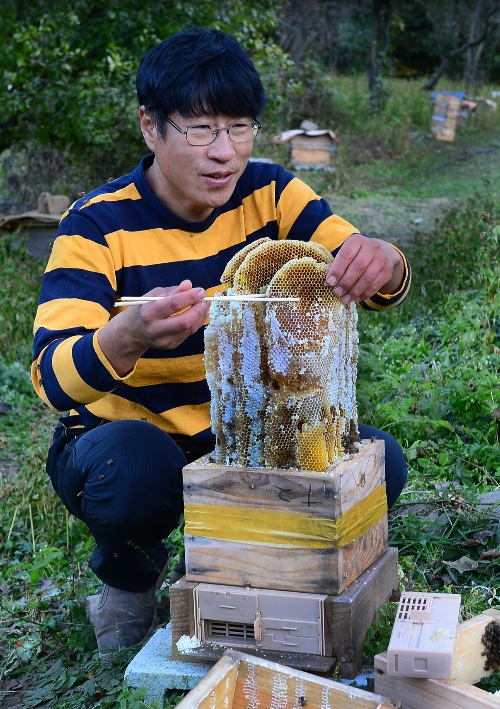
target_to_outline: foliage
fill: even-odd
[[[23,239],[17,234],[11,234],[2,230],[0,234],[0,271],[2,275],[2,289],[5,296],[2,300],[2,306],[0,310],[0,354],[10,362],[16,361],[21,363],[25,366],[31,362],[31,345],[33,322],[39,295],[43,265],[32,258],[27,254],[23,246]]]
[[[417,235],[406,251],[413,266],[413,293],[403,308],[382,315],[360,311],[360,353],[358,394],[361,419],[390,431],[403,445],[410,464],[408,485],[390,516],[390,543],[400,548],[400,585],[417,590],[440,590],[462,594],[464,618],[499,604],[500,569],[498,520],[479,504],[478,494],[498,487],[499,462],[498,449],[499,286],[497,196],[489,188],[443,215],[438,228]],[[25,253],[20,236],[2,233],[0,240],[0,271],[8,297],[0,301],[0,682],[0,701],[10,708],[18,695],[23,706],[126,709],[144,707],[144,691],[123,687],[123,673],[132,656],[125,652],[106,665],[98,663],[92,630],[85,614],[83,599],[98,589],[87,562],[93,542],[84,524],[66,514],[53,493],[43,467],[56,416],[41,405],[30,388],[29,375],[32,324],[43,265]],[[359,109],[364,93],[356,77],[334,79],[335,114],[353,122],[344,152],[352,159],[354,146],[365,146],[362,160],[351,159],[333,175],[356,193],[378,189],[395,205],[408,193],[424,196],[454,192],[456,175],[450,146],[429,143],[415,156],[415,139],[408,137],[413,149],[404,159],[370,153],[367,139],[378,120]],[[385,140],[396,140],[398,123],[427,130],[426,107],[412,100],[412,82],[394,81],[389,101],[400,109],[386,114]],[[392,601],[381,609],[380,623],[368,632],[366,653],[370,656],[386,648],[396,605]],[[430,160],[451,161],[446,180],[423,179],[417,167],[434,168]],[[334,203],[332,174],[320,172],[304,176]],[[173,567],[183,544],[181,527],[168,540]],[[490,140],[490,126],[464,126],[464,133]],[[180,695],[173,692],[168,705],[175,706]],[[468,190],[474,176],[467,165]]]
[[[469,276],[457,269],[444,276],[445,289],[434,289],[434,298],[426,301],[425,314],[420,312],[420,305],[410,305],[408,319],[389,335],[384,321],[369,333],[367,320],[362,313],[361,353],[358,386],[361,418],[389,431],[404,444],[409,465],[408,485],[391,512],[389,520],[390,543],[398,548],[403,587],[415,590],[460,593],[462,597],[462,615],[465,619],[499,603],[500,569],[500,528],[497,515],[479,502],[478,493],[497,488],[500,475],[498,373],[500,366],[500,272],[498,260],[500,226],[486,218],[478,222],[476,208],[469,205],[461,211],[461,222],[452,212],[448,226],[454,230],[456,251],[471,242],[466,251]],[[387,642],[392,620],[389,606],[367,636],[366,653],[372,656]],[[436,244],[435,266],[442,275],[450,254],[443,242]],[[417,264],[416,279],[428,271],[424,258]]]
[[[289,0],[279,12],[278,41],[297,64],[312,59],[329,70],[341,73],[363,74],[370,60],[373,14],[384,8],[391,8],[383,22],[377,48],[383,61],[383,77],[417,78],[433,73],[445,55],[472,39],[482,35],[489,10],[495,10],[495,0],[478,3],[467,0],[444,0],[429,2],[418,0],[392,0],[390,4],[368,0],[357,2],[325,2],[306,0]],[[489,22],[489,31],[479,51],[481,61],[477,78],[480,82],[497,80],[500,68],[498,9]],[[471,63],[476,59],[472,52],[463,52],[455,57],[448,69],[448,78],[460,79],[466,75]],[[388,45],[381,53],[381,44]]]
[[[234,34],[252,54],[272,90],[283,55],[270,39],[275,23],[275,3],[265,2],[257,8],[245,0],[229,1],[223,0],[216,5],[206,0],[202,2],[140,2],[136,0],[111,0],[104,4],[95,0],[60,0],[56,9],[43,1],[11,0],[5,9],[5,19],[0,30],[1,44],[9,50],[0,52],[0,72],[3,77],[3,110],[0,119],[1,135],[0,150],[31,141],[52,147],[67,155],[95,180],[101,182],[131,169],[144,150],[137,122],[137,109],[134,83],[138,62],[147,50],[165,37],[181,29],[194,25],[220,28]],[[113,175],[107,174],[109,166],[115,171]]]

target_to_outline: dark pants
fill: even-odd
[[[168,552],[162,542],[178,524],[183,507],[182,467],[213,449],[213,445],[191,451],[181,449],[168,434],[151,424],[139,421],[109,422],[75,436],[61,426],[57,426],[47,460],[47,471],[57,494],[71,513],[85,522],[97,543],[89,565],[101,581],[122,590],[143,591],[153,587],[168,559]],[[359,424],[361,438],[375,437],[385,440],[387,494],[389,507],[396,501],[406,481],[406,464],[403,452],[398,443],[386,433],[375,428]]]

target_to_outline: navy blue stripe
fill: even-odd
[[[235,191],[227,204],[237,206],[246,198],[250,196],[257,190],[264,188],[270,191],[272,183],[274,182],[278,200],[285,186],[294,179],[294,175],[285,171],[282,166],[276,164],[262,163],[249,163],[238,183]]]
[[[104,237],[102,229],[97,227],[92,219],[92,213],[89,211],[75,213],[75,210],[71,210],[68,215],[63,219],[59,225],[57,235],[60,236],[62,235],[71,237],[76,236],[83,238],[103,246],[108,246]],[[82,226],[82,219],[86,222]],[[84,238],[81,234],[85,234]]]
[[[94,352],[92,340],[93,338],[93,333],[82,337],[74,343],[72,350],[73,361],[79,375],[84,382],[89,386],[100,391],[107,392],[113,390],[116,385],[116,381],[109,372]]]
[[[304,240],[304,234],[312,234],[324,220],[332,215],[332,211],[326,200],[322,199],[318,201],[316,199],[311,203],[307,204],[295,221],[289,233],[287,238],[291,239]]]
[[[40,327],[37,331],[34,338],[33,354],[33,358],[36,359],[43,348],[55,338],[57,338],[57,344],[60,344],[62,340],[72,336],[90,334],[84,328],[78,327],[71,328],[55,331]]]
[[[145,386],[137,388],[121,383],[114,389],[113,393],[125,400],[141,405],[153,413],[158,414],[188,405],[200,405],[210,402],[210,392],[207,384],[204,380],[199,382],[181,383],[168,383]]]
[[[226,264],[225,257],[218,254],[199,260],[183,261],[137,266],[125,267],[117,272],[117,289],[120,294],[132,296],[141,295],[151,288],[151,284],[155,282],[158,286],[165,287],[178,285],[182,280],[190,279],[195,287],[210,288],[220,285],[220,279]]]
[[[102,274],[82,269],[69,269],[60,268],[47,272],[44,276],[40,296],[39,305],[57,299],[67,299],[69,293],[72,298],[89,299],[89,293],[93,296],[92,301],[98,303],[109,310],[114,301],[114,293],[106,276]],[[99,294],[104,296],[99,298]]]
[[[49,346],[42,359],[39,372],[41,380],[41,385],[47,394],[50,392],[49,401],[54,408],[61,411],[68,410],[76,407],[79,403],[67,395],[61,387],[54,373],[52,365],[52,358],[59,341],[57,341]]]
[[[85,237],[102,245],[106,244],[102,234],[112,232],[122,227],[123,223],[127,223],[127,231],[137,232],[135,237],[140,239],[140,232],[158,228],[160,222],[168,221],[168,228],[185,230],[194,233],[202,233],[222,214],[241,207],[241,201],[263,187],[271,190],[270,183],[276,184],[276,202],[289,181],[294,179],[293,174],[286,172],[280,165],[261,163],[249,163],[228,202],[222,207],[214,211],[207,220],[200,222],[189,222],[171,213],[151,191],[140,166],[132,173],[138,190],[144,199],[134,200],[134,210],[130,209],[131,199],[124,199],[116,202],[104,200],[96,202],[82,209],[85,204],[96,196],[113,193],[127,187],[129,178],[126,176],[93,191],[77,202],[60,226],[58,234],[85,233]],[[76,213],[78,219],[85,217],[88,223],[85,228],[75,227],[73,217]],[[94,220],[101,226],[98,230],[93,224]]]
[[[105,200],[96,202],[82,210],[78,211],[79,216],[86,216],[97,221],[104,232],[110,232],[120,227],[126,219],[127,230],[139,232],[153,228],[159,228],[158,217],[161,221],[168,220],[169,229],[179,229],[196,233],[203,233],[220,215],[241,207],[241,201],[263,186],[270,189],[269,183],[276,182],[278,199],[284,187],[295,177],[278,165],[262,163],[249,163],[228,202],[213,212],[207,220],[200,222],[189,222],[170,212],[152,192],[146,180],[141,165],[134,171],[133,177],[139,193],[145,200],[134,200],[134,210],[130,210],[130,199],[114,202]],[[82,204],[99,195],[112,193],[127,186],[127,178],[121,178],[88,194],[83,201],[79,201],[75,207],[80,208]],[[148,156],[142,163],[147,166],[150,161]]]

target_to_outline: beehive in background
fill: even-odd
[[[357,349],[358,345],[356,308],[354,304],[344,305],[325,282],[328,268],[333,258],[327,249],[316,243],[291,240],[277,241],[262,239],[241,250],[228,264],[222,277],[226,294],[264,294],[270,297],[299,297],[299,302],[212,302],[211,321],[205,333],[205,363],[212,401],[211,408],[212,427],[216,436],[214,462],[223,465],[325,471],[329,465],[355,450],[358,441],[356,396]]]

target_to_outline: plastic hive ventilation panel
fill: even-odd
[[[326,596],[316,594],[274,591],[263,589],[245,589],[236,587],[207,584],[199,584],[194,591],[194,607],[196,622],[196,636],[203,642],[213,643],[235,647],[325,655],[325,628],[324,605]]]
[[[325,471],[330,464],[355,451],[359,440],[357,424],[356,387],[358,348],[357,313],[355,304],[344,305],[326,283],[327,269],[333,258],[327,249],[316,243],[290,240],[277,241],[261,239],[243,249],[228,263],[221,279],[227,294],[261,293],[271,297],[300,297],[299,302],[212,302],[211,320],[205,334],[205,360],[207,380],[211,393],[211,420],[216,439],[214,462],[221,465]]]
[[[451,679],[461,599],[459,594],[431,594],[406,592],[401,597],[387,653],[387,672],[388,676],[419,677],[430,679]]]

